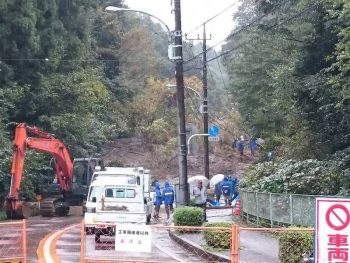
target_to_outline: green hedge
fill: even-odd
[[[188,206],[192,207],[196,207],[195,198],[193,198],[191,197],[189,201],[189,202]]]
[[[180,207],[175,209],[174,214],[174,224],[177,226],[201,226],[203,221],[203,211],[201,208],[193,207]]]
[[[217,230],[219,231],[211,230],[205,230],[204,233],[204,238],[207,245],[214,248],[227,249],[231,248],[230,247],[231,241],[231,231],[227,231]],[[232,224],[231,223],[223,222],[214,222],[212,223],[207,223],[203,226],[208,227],[224,227],[231,228]]]
[[[1,211],[0,212],[0,221],[3,221],[7,219],[6,214],[5,212]]]
[[[294,232],[286,232],[280,233],[279,238],[279,258],[281,263],[298,263],[301,261],[303,253],[307,252],[311,252],[313,249],[313,237],[312,233],[308,232],[292,231]]]

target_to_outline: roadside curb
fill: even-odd
[[[185,249],[192,252],[194,251],[198,255],[205,260],[208,260],[220,262],[231,262],[230,258],[226,256],[204,250],[202,247],[186,238],[180,237],[174,233],[176,231],[172,230],[169,230],[168,233],[171,239],[180,245]]]
[[[227,209],[227,210],[231,209],[231,210],[235,208],[234,206],[214,206],[208,207],[207,205],[206,209],[209,210],[216,210]]]

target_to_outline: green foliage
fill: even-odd
[[[10,141],[5,137],[1,137],[0,140],[0,204],[3,204],[4,199],[8,193],[9,188],[10,184],[10,160],[12,152],[12,146]],[[0,134],[4,134],[3,132]]]
[[[0,212],[0,221],[3,221],[7,219],[6,214],[5,212],[1,211]]]
[[[262,192],[283,193],[306,194],[312,194],[335,195],[340,193],[344,188],[348,189],[349,185],[347,173],[346,174],[342,168],[342,163],[337,161],[321,161],[310,159],[302,161],[289,160],[279,163],[274,163],[270,162],[257,164],[250,167],[246,172],[245,177],[242,181],[239,187],[249,190]]]
[[[131,106],[127,106],[136,94],[133,86],[128,87],[121,81],[127,74],[120,71],[155,73],[159,65],[158,61],[166,56],[164,50],[152,57],[151,53],[155,51],[153,45],[147,43],[148,48],[144,53],[139,47],[141,57],[155,65],[151,69],[145,68],[139,60],[126,62],[121,66],[120,59],[123,53],[121,50],[122,44],[133,43],[123,29],[133,21],[134,26],[139,26],[137,16],[120,17],[102,10],[101,6],[109,4],[118,6],[122,5],[123,0],[97,1],[72,0],[68,1],[52,0],[29,0],[24,2],[17,1],[1,1],[0,6],[0,111],[0,200],[1,204],[8,191],[10,182],[10,170],[12,151],[11,141],[13,137],[13,123],[23,122],[39,127],[46,132],[54,134],[65,143],[73,157],[99,156],[103,150],[103,146],[111,139],[129,134],[133,131]],[[47,184],[45,177],[51,169],[48,165],[50,158],[44,155],[28,151],[20,196],[29,200]],[[148,18],[148,27],[160,29]],[[157,39],[159,46],[166,33],[162,32]],[[142,40],[151,42],[145,29]],[[131,64],[133,69],[122,66]],[[53,180],[51,174],[47,180]],[[138,43],[140,47],[145,45]]]
[[[163,144],[169,140],[169,132],[170,128],[168,123],[166,123],[164,119],[158,119],[154,121],[153,120],[152,124],[145,129],[145,132],[149,141],[149,142],[157,144]]]
[[[229,249],[231,245],[231,233],[230,229],[232,225],[231,223],[223,222],[214,222],[212,223],[207,223],[203,226],[206,227],[219,227],[228,228],[228,231],[218,230],[205,230],[203,234],[204,234],[204,239],[207,245],[210,247],[222,249]]]
[[[162,150],[163,154],[167,157],[172,157],[176,152],[177,138],[173,137],[174,138],[171,138],[163,145]]]
[[[180,207],[175,209],[174,214],[174,224],[177,226],[201,226],[203,221],[203,211],[201,208],[195,207]]]
[[[226,45],[225,50],[233,49],[229,56],[225,56],[225,61],[231,82],[229,89],[237,100],[239,109],[244,121],[250,132],[254,136],[264,138],[267,143],[268,150],[274,150],[277,155],[285,159],[292,159],[303,160],[310,158],[324,159],[329,155],[350,146],[350,140],[348,135],[349,125],[349,84],[350,60],[349,45],[350,33],[349,4],[347,0],[327,1],[313,1],[307,0],[287,1],[278,0],[274,1],[243,1],[235,17],[236,22],[239,26],[243,27],[257,17],[266,16],[262,20],[236,35]],[[265,16],[272,11],[273,15]]]
[[[293,231],[287,231],[279,234],[279,259],[281,263],[297,263],[301,262],[302,257],[303,253],[307,252],[311,253],[313,250],[313,238],[311,232]]]
[[[20,198],[27,200],[33,200],[36,194],[41,194],[46,187],[48,185],[52,183],[54,177],[54,173],[52,167],[50,167],[50,161],[51,157],[44,154],[29,150],[28,150],[25,161],[24,165],[23,180],[21,186],[20,194]]]
[[[196,206],[195,199],[194,197],[191,197],[189,201],[189,206],[191,207],[195,207]]]

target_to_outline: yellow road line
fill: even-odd
[[[60,263],[60,259],[58,257],[56,253],[56,245],[59,238],[67,231],[79,225],[80,224],[75,224],[58,231],[49,234],[44,237],[40,242],[37,250],[37,254],[39,262],[40,263]]]

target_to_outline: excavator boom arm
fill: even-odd
[[[55,170],[57,174],[57,179],[61,189],[64,192],[70,192],[72,189],[73,165],[73,163],[71,159],[68,151],[64,144],[60,140],[56,139],[29,138],[28,137],[27,142],[28,148],[34,149],[40,152],[49,154],[53,156],[56,161],[55,166]]]
[[[23,168],[26,151],[26,148],[28,148],[52,155],[55,159],[55,169],[60,187],[63,192],[68,192],[72,190],[73,164],[68,151],[64,144],[53,136],[42,131],[35,127],[26,126],[24,123],[20,123],[16,128],[15,133],[14,146],[11,171],[11,185],[10,192],[8,197],[13,200],[19,200],[19,194],[20,186],[23,174]],[[27,131],[28,131],[40,137],[40,138],[27,137]]]
[[[25,124],[21,123],[16,127],[15,136],[13,144],[13,153],[11,171],[11,185],[10,190],[9,197],[13,198],[18,199],[20,186],[23,172],[23,168],[26,151],[26,144],[27,134]]]

